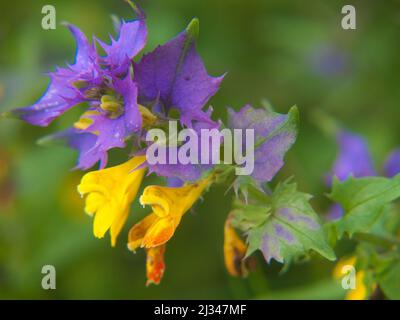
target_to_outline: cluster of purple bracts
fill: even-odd
[[[67,26],[76,40],[77,48],[75,62],[65,68],[59,68],[49,74],[51,81],[44,95],[33,105],[11,111],[14,115],[31,124],[39,126],[46,126],[71,108],[83,102],[88,104],[88,112],[83,116],[90,120],[90,125],[85,128],[72,128],[56,134],[53,138],[64,138],[70,146],[78,150],[80,154],[77,168],[84,170],[90,168],[100,161],[100,169],[107,165],[107,151],[113,148],[124,148],[129,137],[141,134],[142,117],[137,106],[141,103],[154,111],[167,117],[169,109],[173,107],[180,111],[180,124],[191,128],[202,123],[217,125],[211,118],[209,112],[203,111],[205,104],[218,90],[223,77],[213,77],[209,76],[200,57],[197,53],[193,36],[186,30],[170,41],[146,55],[136,64],[132,60],[145,46],[147,39],[147,29],[144,14],[139,12],[138,18],[131,21],[121,21],[116,39],[111,38],[111,43],[107,44],[96,38],[90,43],[84,33],[75,26],[68,24]],[[99,55],[95,42],[104,50],[105,55]]]
[[[145,46],[147,39],[147,29],[145,17],[142,11],[135,7],[137,18],[131,21],[120,21],[115,39],[111,37],[111,43],[107,44],[94,37],[91,43],[80,29],[70,24],[66,24],[76,41],[77,49],[74,63],[64,68],[59,68],[49,74],[51,82],[43,96],[33,105],[11,111],[13,115],[33,125],[46,126],[68,110],[81,103],[86,103],[88,108],[81,118],[86,125],[76,125],[64,131],[53,134],[50,138],[64,141],[69,146],[79,151],[77,169],[86,170],[99,163],[101,169],[107,166],[108,153],[111,148],[125,148],[130,138],[135,137],[141,139],[145,136],[145,128],[140,110],[142,105],[161,119],[170,119],[170,110],[178,110],[180,125],[198,132],[202,129],[220,128],[222,121],[211,120],[212,108],[207,108],[206,103],[218,91],[224,76],[214,77],[209,75],[200,56],[197,52],[195,41],[198,31],[198,21],[194,19],[187,29],[171,40],[145,55],[138,61],[133,60]],[[283,132],[262,144],[255,152],[255,163],[253,177],[257,182],[266,182],[271,180],[283,165],[283,157],[296,139],[296,132]],[[229,124],[231,129],[254,129],[257,138],[266,138],[287,120],[287,116],[268,112],[263,109],[255,109],[248,105],[237,112],[229,111]],[[211,166],[178,164],[170,164],[148,165],[149,173],[154,172],[160,176],[192,181],[197,179]],[[135,151],[139,154],[143,154],[145,149]],[[98,47],[102,47],[103,54],[99,53]]]

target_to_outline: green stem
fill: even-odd
[[[340,129],[340,126],[334,118],[333,118],[325,112],[321,110],[318,109],[313,111],[311,115],[310,120],[324,133],[329,136],[330,136],[334,137]]]
[[[354,238],[360,241],[363,241],[383,247],[390,249],[394,249],[396,247],[400,245],[400,241],[396,239],[392,239],[372,234],[364,233],[355,233]]]

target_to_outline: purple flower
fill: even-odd
[[[100,167],[105,167],[108,159],[106,152],[101,151],[98,145],[96,145],[98,137],[94,134],[90,133],[82,132],[80,130],[73,128],[68,129],[45,137],[40,140],[40,144],[45,145],[48,143],[55,143],[64,144],[78,151],[79,153],[78,163],[75,169],[81,168],[85,168],[90,163],[97,163],[100,159]]]
[[[203,62],[196,50],[195,39],[198,33],[198,20],[194,19],[189,25],[187,29],[180,34],[175,38],[163,45],[158,47],[152,52],[144,56],[140,62],[134,65],[135,80],[138,83],[140,103],[144,104],[153,103],[157,108],[159,112],[163,112],[166,116],[172,108],[176,108],[180,113],[180,119],[182,124],[188,127],[192,127],[194,121],[206,122],[213,123],[208,114],[202,110],[204,106],[207,102],[218,90],[223,77],[212,77],[208,75]]]
[[[328,176],[327,182],[330,186],[332,183],[333,176],[335,176],[341,181],[345,180],[351,175],[355,177],[359,177],[372,176],[376,175],[373,165],[372,157],[369,152],[367,143],[361,136],[342,130],[337,134],[336,138],[339,149],[339,153],[333,166],[332,172]],[[335,220],[340,218],[343,214],[343,210],[339,204],[334,203],[329,209],[326,218],[329,220]]]
[[[153,111],[161,115],[161,117],[167,118],[170,110],[173,108],[178,110],[181,124],[192,129],[200,136],[201,129],[218,129],[220,124],[211,120],[212,110],[211,106],[208,110],[203,110],[207,102],[218,90],[223,77],[212,77],[208,75],[203,62],[196,50],[196,40],[199,26],[198,20],[194,19],[185,30],[176,37],[165,44],[156,48],[153,52],[145,55],[140,62],[134,65],[134,74],[139,90],[139,100],[142,105],[153,105]],[[152,164],[147,163],[150,173],[155,173],[160,176],[171,178],[178,178],[185,181],[196,181],[204,171],[212,168],[213,164],[202,164],[200,157],[203,152],[200,138],[198,143],[198,164],[183,164],[177,158],[177,164],[172,162]],[[172,151],[169,146],[159,146],[159,151],[167,154],[167,160]],[[215,150],[214,146],[208,150],[210,154]],[[177,153],[183,147],[179,147]]]
[[[376,173],[373,167],[372,159],[368,149],[368,145],[362,137],[346,131],[340,131],[337,135],[337,141],[339,148],[339,153],[333,167],[331,174],[328,179],[328,183],[331,184],[332,180],[332,176],[336,176],[341,181],[345,180],[348,176],[352,175],[356,177],[374,176]]]
[[[400,149],[397,149],[391,153],[386,161],[384,168],[385,175],[389,177],[393,177],[400,173]]]
[[[374,170],[373,161],[368,149],[368,144],[361,136],[342,130],[337,134],[337,142],[339,146],[339,154],[335,162],[331,173],[328,178],[328,184],[331,185],[333,176],[336,176],[341,181],[345,180],[351,175],[357,178],[377,175],[376,171]],[[384,165],[384,174],[388,177],[392,177],[400,173],[400,149],[396,149],[389,156]],[[337,204],[333,204],[329,209],[327,216],[328,220],[332,220],[339,219],[343,214],[343,209]]]
[[[335,220],[336,220],[342,217],[344,212],[342,207],[337,203],[333,203],[329,208],[327,213],[326,214],[326,218],[328,221]]]
[[[77,51],[74,63],[65,68],[57,68],[55,72],[49,74],[51,81],[44,95],[33,105],[11,111],[14,115],[31,124],[41,126],[47,126],[55,119],[71,108],[80,103],[85,102],[89,103],[89,111],[82,116],[85,122],[84,126],[80,120],[73,133],[74,146],[80,151],[79,169],[88,169],[101,159],[101,168],[106,165],[107,151],[112,148],[125,146],[125,140],[131,135],[141,129],[142,119],[138,109],[137,100],[137,88],[130,75],[131,59],[145,46],[147,35],[147,30],[143,14],[139,13],[139,19],[126,22],[122,20],[119,29],[119,34],[116,40],[112,38],[110,46],[96,39],[103,48],[107,55],[101,57],[96,51],[95,45],[90,43],[82,32],[74,26],[67,25],[77,43]],[[82,143],[76,140],[82,138]]]
[[[174,177],[170,178],[168,178],[167,181],[167,186],[170,187],[179,188],[177,187],[182,187],[184,183],[181,179]]]
[[[296,140],[297,134],[298,111],[295,107],[286,115],[280,114],[264,109],[255,109],[249,105],[245,105],[240,111],[236,112],[230,108],[228,111],[228,124],[231,129],[254,129],[256,147],[254,157],[254,170],[251,176],[259,182],[270,182],[284,164],[284,156]],[[242,141],[246,141],[243,135]]]
[[[330,77],[345,73],[349,68],[350,63],[348,55],[344,51],[329,44],[324,44],[326,45],[321,45],[313,49],[309,61],[314,71],[319,74],[323,76]]]

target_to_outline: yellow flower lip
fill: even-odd
[[[144,191],[142,195],[139,200],[140,204],[144,206],[148,205],[152,206],[154,213],[158,215],[160,217],[164,217],[169,215],[170,213],[170,205],[168,201],[164,198],[162,192],[159,191],[155,186],[153,187],[147,187]]]
[[[197,183],[189,184],[176,188],[172,187],[154,186],[156,185],[146,187],[140,199],[141,205],[151,205],[153,212],[137,223],[131,229],[128,238],[128,249],[134,251],[140,247],[148,249],[162,245],[169,241],[174,234],[183,216],[193,205],[200,197],[203,192],[208,186],[212,180],[213,176],[211,175]]]
[[[107,196],[108,192],[109,192],[107,188],[101,185],[94,183],[89,183],[85,182],[85,176],[82,180],[81,184],[77,187],[77,189],[80,195],[83,196],[88,193],[95,192],[100,193],[105,196]]]

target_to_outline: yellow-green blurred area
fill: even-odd
[[[324,178],[335,157],[336,147],[334,139],[325,132],[319,117],[322,110],[344,126],[367,137],[375,162],[379,165],[390,150],[400,144],[400,1],[252,0],[144,0],[139,2],[146,12],[149,31],[149,39],[145,52],[167,41],[184,29],[193,16],[200,18],[200,33],[198,49],[211,75],[227,74],[219,93],[209,102],[215,109],[215,118],[226,119],[226,105],[237,109],[247,103],[260,107],[262,99],[267,99],[278,112],[287,112],[292,105],[298,105],[301,116],[300,132],[297,143],[287,156],[285,166],[273,183],[293,175],[301,190],[314,195],[313,206],[322,215],[329,204]],[[160,285],[145,287],[145,254],[141,251],[134,255],[126,249],[127,232],[130,226],[150,211],[135,204],[116,248],[111,248],[108,236],[100,241],[92,236],[92,219],[83,213],[83,203],[75,190],[83,173],[70,170],[75,166],[76,152],[62,147],[41,147],[36,144],[38,138],[69,126],[78,118],[82,108],[68,112],[47,128],[39,128],[14,120],[0,120],[0,298],[67,299],[107,298],[111,299],[208,298],[212,299],[251,298],[275,299],[284,298],[343,298],[345,292],[331,278],[332,264],[315,255],[283,272],[277,263],[267,264],[257,252],[258,268],[246,279],[231,278],[225,271],[223,256],[223,226],[233,196],[221,187],[212,188],[190,213],[186,215],[166,250],[166,273]],[[61,22],[66,21],[79,26],[90,39],[93,34],[106,41],[113,28],[110,13],[129,19],[134,15],[123,0],[31,0],[0,1],[0,111],[31,104],[43,94],[49,80],[44,73],[74,60],[75,42]],[[354,4],[357,14],[357,30],[341,29],[341,9],[344,4]],[[57,30],[41,29],[42,7],[47,4],[55,5],[57,15]],[[41,269],[44,265],[54,265],[57,272],[57,290],[43,290]],[[111,153],[111,164],[126,160],[126,151],[116,150]],[[345,243],[335,249],[338,255],[351,251],[352,243]],[[154,177],[147,180],[146,184],[158,182]]]

